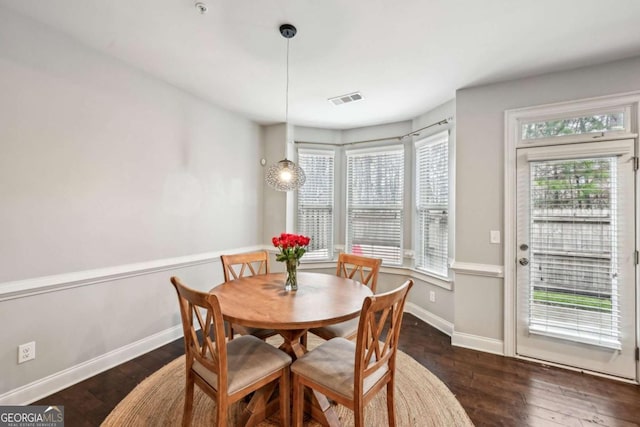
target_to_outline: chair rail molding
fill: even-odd
[[[457,261],[454,260],[450,268],[457,274],[502,278],[504,277],[504,266],[500,265],[485,264],[473,263],[469,263]]]
[[[213,262],[220,262],[220,255],[224,254],[253,251],[263,249],[262,245],[251,246],[190,255],[115,266],[34,278],[22,280],[0,283],[0,301],[8,300],[61,290],[119,280],[130,277],[150,274],[163,271],[171,270]]]

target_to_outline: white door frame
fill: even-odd
[[[584,135],[577,137],[561,137],[557,142],[548,140],[534,143],[521,141],[519,122],[537,119],[543,120],[555,116],[563,116],[583,112],[619,107],[625,108],[629,115],[630,119],[624,131],[593,136],[601,141],[634,138],[636,143],[636,152],[638,152],[638,128],[640,121],[640,91],[621,94],[517,109],[505,110],[505,117],[504,200],[504,355],[510,357],[518,357],[516,353],[516,255],[516,149],[520,147],[530,147],[562,143],[564,144],[584,140]],[[640,310],[639,267],[636,268],[636,342],[640,344]],[[640,183],[636,177],[636,229],[638,229],[638,219],[640,211],[638,192]],[[640,248],[639,231],[635,239],[636,248]],[[640,378],[640,372],[636,372],[636,383]]]

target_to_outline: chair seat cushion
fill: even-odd
[[[335,338],[325,342],[308,353],[297,359],[291,366],[292,371],[345,397],[352,400],[354,393],[354,376],[356,343],[343,338]],[[363,392],[366,393],[388,370],[388,366],[385,364],[363,380]]]
[[[256,337],[250,335],[239,337],[227,343],[228,394],[232,394],[277,371],[291,364],[291,357],[275,347],[268,344]],[[196,360],[194,360],[193,370],[216,390],[217,388],[217,374],[208,369]]]
[[[310,329],[310,333],[311,332],[323,338],[328,340],[337,337],[350,338],[354,337],[357,333],[359,322],[359,317],[339,323],[323,327]]]

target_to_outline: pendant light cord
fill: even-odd
[[[288,122],[289,98],[289,43],[290,39],[288,37],[287,40],[287,45],[286,66],[286,98],[285,103],[286,107],[285,112],[285,126]]]

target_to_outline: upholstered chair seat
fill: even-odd
[[[265,346],[263,341],[256,337],[248,335],[230,341],[227,346],[227,393],[233,394],[259,381],[271,373],[283,369],[291,363],[291,357],[285,353],[270,345]],[[194,359],[193,370],[212,387],[217,390],[218,375],[210,370],[197,360]]]
[[[338,336],[324,343],[312,352],[306,354],[298,359],[292,369],[295,373],[306,377],[315,383],[332,390],[348,399],[354,399],[354,386],[355,378],[354,363],[356,352],[356,346],[354,342]],[[368,392],[373,386],[390,369],[385,363],[363,381],[363,393]]]

